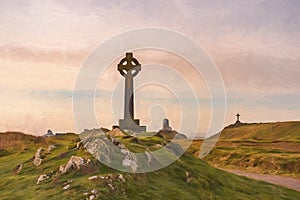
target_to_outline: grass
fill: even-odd
[[[0,195],[0,199],[86,199],[84,193],[96,189],[98,192],[97,198],[102,199],[176,199],[184,200],[203,199],[298,199],[300,193],[289,189],[225,172],[210,166],[202,160],[196,158],[191,154],[185,153],[176,161],[167,167],[160,170],[148,173],[137,174],[127,173],[122,173],[125,178],[125,183],[116,178],[120,172],[112,169],[100,163],[89,154],[82,149],[73,148],[79,140],[77,135],[71,134],[67,134],[69,135],[47,138],[38,143],[26,136],[22,138],[26,143],[25,148],[21,150],[16,148],[5,151],[0,157],[0,186],[1,190]],[[55,175],[60,165],[65,165],[72,155],[80,156],[92,160],[90,165],[63,175]],[[119,138],[122,142],[134,151],[139,152],[156,144],[160,144],[166,142],[161,138],[154,137],[152,138],[140,138],[139,146],[133,145],[128,138]],[[32,163],[31,159],[37,149],[41,146],[46,149],[51,144],[58,146],[50,154],[45,153],[44,162],[39,167],[35,167]],[[106,176],[111,173],[113,177],[112,185],[116,189],[112,190],[107,184],[107,179],[96,179],[92,181],[88,180],[89,176],[98,175]],[[36,184],[38,176],[42,174],[49,174],[51,177],[39,184]],[[23,168],[19,174],[14,174],[13,169],[21,163],[24,163]],[[66,191],[61,188],[72,179],[71,187]],[[189,175],[190,181],[187,181],[187,171]],[[16,140],[19,145],[20,141]]]
[[[204,159],[209,163],[214,166],[229,169],[235,169],[248,170],[252,172],[259,173],[273,174],[296,177],[296,178],[300,178],[300,147],[299,143],[300,127],[300,122],[277,122],[274,123],[247,124],[239,127],[229,128],[224,128],[216,145],[206,158]],[[194,150],[199,148],[199,142],[192,145],[192,152],[190,153],[196,154],[199,152]]]

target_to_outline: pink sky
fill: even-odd
[[[75,1],[8,1],[0,1],[0,71],[1,75],[0,84],[0,119],[0,131],[16,130],[32,134],[40,134],[51,128],[54,132],[75,131],[72,108],[72,92],[79,68],[84,60],[94,48],[107,39],[124,31],[145,27],[160,27],[178,31],[190,37],[203,46],[218,67],[224,81],[227,97],[227,111],[225,125],[234,122],[236,113],[240,111],[242,122],[254,122],[300,120],[300,69],[299,65],[300,57],[300,16],[298,10],[300,6],[299,1],[163,1],[146,2],[136,1]],[[147,52],[137,53],[142,63],[155,61],[180,69],[180,60],[169,55],[147,56]],[[209,106],[205,107],[205,101],[209,96],[205,87],[200,80],[199,87],[200,95],[203,99],[204,107],[201,113],[203,121],[199,132],[205,131],[209,120],[210,113]],[[163,116],[162,111],[153,109],[154,114],[160,117],[150,119],[148,115],[141,113],[137,113],[143,122],[147,124],[152,122],[158,124]],[[187,70],[185,75],[193,84],[197,78],[189,75],[191,71]],[[116,73],[111,80],[105,78],[107,82],[122,78]],[[167,108],[168,112],[175,108],[171,102]],[[178,125],[174,116],[173,126]],[[113,73],[114,66],[112,64],[110,73]],[[153,88],[158,94],[161,89]],[[109,126],[109,121],[103,126]]]

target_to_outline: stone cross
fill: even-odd
[[[135,77],[141,70],[141,66],[137,59],[133,58],[133,53],[126,53],[126,57],[122,59],[118,65],[118,70],[123,77],[125,77],[125,88],[124,109],[124,119],[120,119],[119,122],[119,128],[129,130],[133,131],[140,132],[146,131],[146,127],[144,126],[139,126],[139,121],[138,119],[134,119],[134,94],[133,77]]]
[[[239,121],[240,114],[238,113],[236,114],[237,120],[238,123]]]

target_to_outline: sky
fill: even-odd
[[[224,126],[235,122],[235,113],[240,112],[242,122],[300,121],[300,16],[299,12],[300,2],[296,0],[285,1],[275,0],[265,1],[261,0],[251,1],[162,1],[106,1],[80,0],[75,2],[70,0],[50,1],[18,0],[1,0],[0,8],[0,131],[20,131],[30,134],[41,135],[51,128],[54,132],[77,131],[73,116],[72,95],[78,73],[84,61],[96,47],[108,39],[123,32],[138,28],[153,27],[173,30],[186,35],[202,46],[216,65],[223,79],[227,100]],[[148,73],[158,75],[166,68],[157,68],[158,71],[148,72],[147,63],[157,63],[167,66],[171,72],[166,80],[173,82],[177,71],[196,89],[197,97],[200,103],[200,123],[197,131],[201,133],[205,132],[210,122],[211,111],[209,95],[204,79],[194,74],[191,65],[172,54],[156,50],[142,50],[133,53],[142,64],[142,70],[136,78],[136,82],[149,78]],[[167,87],[161,87],[157,85],[149,85],[138,89],[136,93],[136,115],[143,124],[155,129],[161,128],[162,118],[168,117],[173,128],[180,128],[180,107]],[[117,88],[122,91],[122,77],[116,72],[116,65],[121,57],[119,56],[107,68],[106,75],[99,81],[95,103],[96,114],[102,126],[109,127],[117,122],[122,115],[122,97],[118,91],[113,100],[113,108],[104,103],[110,95],[101,98],[106,91],[111,93]],[[184,87],[178,87],[178,93],[184,94]],[[183,101],[183,105],[190,106],[190,101]],[[187,93],[187,99],[192,99]]]

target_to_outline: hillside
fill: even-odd
[[[1,142],[6,141],[6,144],[11,144],[6,148],[1,148],[1,151],[6,153],[0,156],[0,175],[1,179],[0,186],[1,190],[0,195],[0,199],[108,199],[212,199],[298,199],[300,193],[286,188],[242,177],[213,168],[201,160],[196,158],[189,153],[185,153],[181,158],[165,168],[154,172],[137,174],[120,172],[107,167],[101,164],[80,145],[78,135],[73,134],[69,134],[47,138],[35,137],[24,135],[20,133],[18,138],[14,138],[16,133],[8,133],[4,134],[0,134]],[[139,139],[139,143],[137,151],[154,146],[160,140],[161,143],[166,143],[163,138],[155,138]],[[36,157],[37,151],[41,146],[44,150],[40,155],[42,163],[36,162]],[[128,144],[134,138],[118,136],[118,140]],[[70,159],[74,161],[68,171],[66,169]],[[14,141],[17,145],[13,146]],[[52,148],[48,149],[50,145]],[[37,166],[34,164],[41,164]]]
[[[244,124],[237,127],[231,125],[223,130],[215,147],[205,159],[207,161],[214,166],[221,168],[247,170],[252,172],[283,175],[296,177],[300,178],[300,122],[278,122],[274,123]]]

